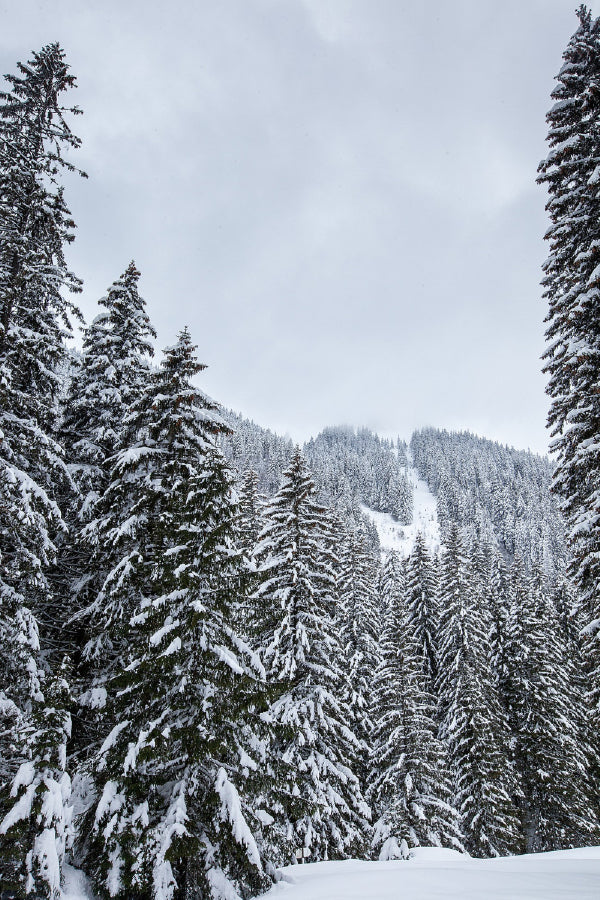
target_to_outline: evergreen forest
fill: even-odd
[[[550,256],[544,270],[548,344],[544,362],[550,399],[551,459],[469,434],[426,427],[405,438],[385,439],[367,428],[331,425],[301,447],[214,401],[202,390],[202,348],[182,321],[176,343],[159,351],[134,261],[117,271],[90,324],[84,322],[76,301],[84,282],[68,266],[68,247],[76,235],[63,176],[78,174],[74,78],[61,46],[49,43],[17,66],[0,93],[0,890],[3,900],[61,900],[64,863],[83,870],[100,900],[245,900],[265,892],[279,879],[278,869],[299,860],[407,859],[414,847],[442,847],[484,858],[600,844],[600,389],[600,161],[600,22],[581,6],[548,112],[548,155],[537,176],[548,192]],[[438,543],[416,525],[416,490],[433,495]],[[383,518],[408,539],[400,547],[387,546],[376,524]]]

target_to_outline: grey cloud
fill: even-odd
[[[61,40],[80,85],[76,98],[86,113],[74,123],[84,142],[78,163],[90,172],[89,182],[70,181],[67,194],[80,230],[69,260],[87,282],[82,304],[89,319],[97,299],[133,256],[143,273],[142,286],[163,347],[186,322],[210,368],[202,377],[203,387],[222,402],[298,438],[336,421],[371,424],[391,436],[427,423],[478,430],[504,441],[541,450],[546,447],[544,379],[540,373],[544,310],[539,287],[545,225],[543,192],[534,185],[536,164],[545,153],[545,112],[564,46],[576,23],[571,3],[548,0],[493,2],[486,0],[441,0],[428,4],[391,0],[236,0],[166,3],[106,0],[101,4],[24,0],[5,9],[0,51],[3,72],[44,42]]]

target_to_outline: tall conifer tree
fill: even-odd
[[[365,786],[373,727],[372,716],[373,692],[373,681],[379,662],[379,638],[382,626],[380,600],[377,595],[378,563],[368,545],[366,537],[359,529],[350,528],[341,544],[339,573],[337,581],[338,607],[337,618],[343,645],[346,676],[346,686],[344,698],[352,715],[352,729],[361,742],[361,748],[352,763],[361,781]]]
[[[68,394],[65,400],[62,427],[63,442],[68,452],[71,469],[82,496],[84,521],[88,518],[94,502],[106,487],[109,472],[105,463],[119,445],[123,425],[131,404],[144,389],[149,375],[148,358],[153,355],[153,347],[149,339],[156,336],[138,289],[140,274],[133,260],[119,279],[113,283],[100,303],[104,310],[85,331],[81,363],[71,379]]]
[[[439,601],[440,607],[440,641],[438,687],[442,723],[441,736],[447,742],[455,784],[455,803],[461,817],[461,824],[467,850],[474,856],[488,857],[517,852],[521,849],[521,831],[515,799],[520,793],[509,756],[510,738],[507,721],[494,684],[490,677],[489,621],[484,610],[475,608],[471,591],[469,568],[463,542],[458,527],[453,525],[450,530],[442,561]]]
[[[452,786],[444,749],[438,739],[435,718],[435,701],[428,689],[428,680],[423,663],[423,650],[415,636],[415,624],[407,609],[404,578],[397,555],[390,553],[386,561],[383,574],[386,615],[382,639],[381,660],[375,677],[374,732],[369,795],[376,817],[373,846],[381,859],[408,857],[411,848],[418,846],[443,846],[463,850],[457,812],[452,806]]]
[[[512,569],[512,602],[506,629],[507,696],[510,720],[514,736],[514,757],[520,774],[523,793],[522,813],[527,850],[533,852],[595,843],[598,838],[598,825],[591,800],[592,793],[588,778],[589,751],[583,725],[583,704],[568,655],[568,643],[554,607],[550,600],[544,577],[538,568],[530,576],[517,556]]]
[[[589,698],[595,732],[600,730],[600,448],[600,396],[597,389],[600,372],[600,124],[600,20],[594,20],[589,9],[583,5],[578,10],[579,26],[567,45],[552,98],[555,102],[547,116],[549,155],[540,165],[538,181],[548,186],[549,198],[547,205],[551,223],[546,235],[552,251],[545,265],[544,289],[548,305],[545,360],[548,377],[547,391],[552,399],[548,420],[557,459],[553,489],[560,497],[567,520],[573,558],[571,572],[579,589],[586,622],[584,648],[589,681]]]
[[[260,826],[249,804],[245,774],[260,765],[262,727],[259,718],[264,691],[261,666],[233,629],[232,612],[240,587],[241,557],[233,546],[236,513],[232,477],[215,441],[225,427],[214,406],[190,381],[200,370],[188,332],[183,331],[138,400],[133,404],[108,487],[97,509],[98,554],[104,552],[111,567],[93,609],[93,624],[121,653],[107,683],[109,716],[115,724],[91,764],[98,794],[83,851],[101,896],[163,900],[257,893],[270,882],[253,833]]]
[[[414,548],[408,560],[406,582],[407,597],[406,601],[416,640],[421,648],[424,670],[432,691],[437,677],[437,637],[438,619],[436,574],[423,536],[420,532],[416,538]]]
[[[76,488],[66,511],[70,535],[60,546],[57,573],[65,598],[63,617],[67,619],[65,633],[70,637],[75,663],[73,678],[80,707],[75,718],[73,745],[81,752],[98,737],[98,720],[102,715],[102,691],[84,689],[94,674],[101,678],[107,661],[106,657],[84,645],[86,609],[95,599],[107,574],[103,565],[104,555],[95,552],[96,529],[86,527],[95,515],[95,506],[108,487],[112,465],[112,456],[120,445],[130,407],[147,385],[150,374],[149,359],[154,353],[150,339],[156,335],[137,287],[140,273],[132,261],[121,277],[114,282],[100,303],[104,310],[84,332],[83,354],[70,379],[69,388],[63,403],[61,438],[68,454],[69,468]]]
[[[286,764],[287,782],[281,791],[289,797],[287,807],[281,813],[287,823],[291,851],[296,847],[306,847],[312,860],[347,857],[361,853],[365,845],[368,813],[357,776],[347,762],[356,756],[360,744],[348,726],[353,716],[343,699],[344,675],[341,669],[342,654],[335,619],[335,563],[325,509],[315,501],[316,488],[299,450],[294,454],[280,490],[265,511],[266,523],[259,546],[260,569],[264,579],[255,596],[255,630],[269,681],[279,685],[278,695],[270,710],[278,731],[274,750]]]
[[[3,889],[18,897],[32,894],[52,900],[62,900],[61,881],[62,866],[68,842],[71,836],[71,781],[66,771],[67,744],[71,731],[71,719],[68,709],[70,703],[69,688],[64,667],[33,704],[30,716],[20,735],[25,757],[11,785],[10,798],[12,802],[0,824],[0,883]]]
[[[8,76],[9,88],[0,93],[0,630],[0,703],[10,725],[0,732],[0,819],[7,838],[2,843],[2,869],[18,874],[18,893],[34,888],[53,897],[60,888],[60,847],[55,846],[57,870],[45,879],[40,841],[51,847],[30,816],[18,841],[11,840],[15,815],[11,790],[19,796],[23,787],[15,770],[27,774],[27,791],[34,789],[37,803],[49,778],[49,756],[60,756],[64,736],[61,729],[40,724],[40,709],[52,703],[47,664],[50,632],[58,645],[60,632],[54,626],[56,600],[49,575],[55,556],[57,536],[65,529],[56,496],[70,485],[62,450],[53,433],[61,381],[60,370],[67,356],[63,338],[70,332],[69,314],[80,315],[63,291],[79,291],[81,282],[67,269],[63,248],[72,240],[74,226],[64,200],[60,177],[63,170],[73,170],[63,151],[80,146],[67,121],[67,114],[79,111],[62,107],[63,95],[76,84],[58,44],[51,44],[34,54],[28,64],[18,64],[18,75]],[[53,737],[55,747],[38,754],[29,737],[39,733],[45,746]],[[56,710],[57,722],[69,717],[64,710]],[[56,807],[57,821],[68,814]],[[59,791],[53,799],[67,801]],[[28,869],[23,860],[34,860]]]

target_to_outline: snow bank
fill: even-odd
[[[286,867],[280,871],[283,877],[265,896],[264,900],[520,900],[597,900],[600,896],[600,846],[489,860],[475,860],[449,849],[435,848],[416,848],[408,861],[399,860],[380,862],[353,860],[317,863]],[[63,867],[64,883],[64,900],[94,900],[89,884],[81,871],[65,863]]]
[[[600,896],[600,847],[488,860],[476,860],[449,850],[434,848],[418,848],[409,861],[370,862],[354,860],[290,866],[283,869],[284,878],[265,896],[265,900],[279,900],[284,893],[286,900],[403,900],[551,900],[597,900]]]

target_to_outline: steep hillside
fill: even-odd
[[[556,501],[550,492],[552,469],[549,459],[527,451],[517,450],[466,432],[452,432],[429,428],[414,432],[410,444],[415,467],[437,498],[437,509],[443,541],[452,523],[458,524],[470,537],[498,544],[508,557],[518,554],[528,567],[537,564],[551,577],[564,568],[566,556],[563,522]]]
[[[566,559],[564,528],[558,506],[550,491],[552,469],[549,458],[508,447],[466,432],[450,432],[427,427],[412,434],[409,450],[405,442],[385,440],[368,429],[339,426],[327,428],[304,445],[303,452],[317,484],[321,500],[353,523],[368,521],[376,530],[382,550],[394,549],[405,555],[411,551],[417,533],[422,533],[430,550],[436,551],[447,536],[451,524],[459,524],[467,539],[497,545],[509,562],[518,553],[527,568],[538,564],[551,579],[564,570]],[[266,496],[274,496],[293,449],[292,442],[230,411],[225,415],[235,433],[223,439],[224,451],[239,474],[250,468],[257,472],[259,491]]]
[[[420,478],[418,472],[412,463],[412,458],[409,452],[407,461],[406,476],[411,489],[413,504],[410,524],[402,524],[390,514],[372,509],[365,505],[361,506],[363,513],[373,522],[376,527],[382,551],[396,551],[404,558],[413,552],[417,536],[421,535],[424,539],[426,548],[435,555],[440,548],[440,532],[436,498],[424,480]]]

